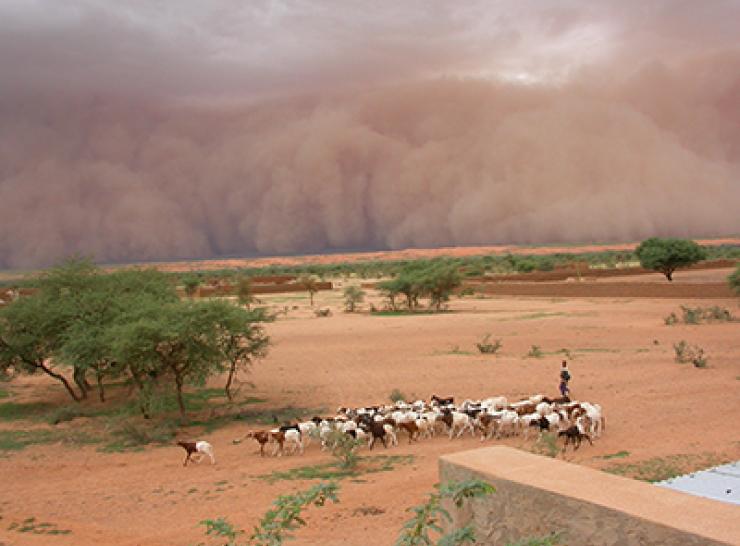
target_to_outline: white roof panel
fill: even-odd
[[[656,485],[712,499],[730,503],[740,505],[740,461],[728,464],[659,482]]]

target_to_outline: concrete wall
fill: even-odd
[[[447,455],[440,458],[440,481],[461,480],[478,477],[492,484],[497,492],[482,500],[477,500],[460,510],[450,509],[455,517],[454,526],[460,526],[472,521],[476,527],[478,544],[503,545],[529,537],[542,536],[554,532],[563,532],[561,543],[571,546],[613,545],[618,546],[683,545],[710,546],[740,543],[740,507],[677,492],[555,459],[535,455],[507,447],[491,447]]]

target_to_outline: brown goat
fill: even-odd
[[[284,444],[285,436],[284,432],[280,431],[249,431],[244,438],[252,438],[258,442],[260,446],[260,455],[264,457],[264,447],[268,442],[273,441],[277,444],[278,448],[273,453],[274,455],[276,451],[282,452]],[[234,442],[238,444],[238,441]]]
[[[417,440],[419,435],[420,431],[417,425],[414,421],[403,422],[398,424],[399,428],[404,430],[408,433],[409,437],[409,444],[415,439],[414,437],[415,435]]]

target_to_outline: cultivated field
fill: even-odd
[[[384,403],[395,388],[411,399],[428,398],[432,393],[474,398],[502,394],[513,400],[535,393],[556,394],[560,359],[569,358],[573,397],[602,404],[607,419],[604,437],[565,457],[572,462],[648,479],[740,457],[740,436],[736,424],[740,418],[740,322],[666,326],[663,319],[682,305],[723,307],[740,316],[737,298],[703,300],[638,297],[569,297],[474,296],[451,300],[449,313],[391,316],[341,313],[341,288],[316,294],[316,307],[332,307],[332,317],[315,318],[305,293],[259,296],[277,309],[288,306],[288,313],[266,327],[274,343],[267,358],[257,364],[240,394],[262,400],[247,407],[277,411],[289,406],[329,415],[339,406]],[[0,451],[0,545],[186,545],[205,540],[199,520],[224,516],[248,532],[278,494],[303,489],[316,480],[268,480],[264,477],[278,471],[333,461],[313,443],[303,456],[259,458],[256,443],[232,444],[233,439],[244,434],[247,424],[237,420],[201,437],[213,443],[218,463],[182,466],[184,452],[177,446],[152,447],[139,451],[102,453],[98,446],[32,445],[21,451]],[[469,436],[451,441],[442,436],[410,445],[401,433],[399,447],[386,450],[378,446],[371,454],[405,456],[374,463],[391,469],[341,479],[340,504],[308,510],[308,528],[299,532],[295,545],[391,545],[407,515],[405,508],[420,503],[436,481],[438,455],[478,447],[480,440]],[[1,387],[15,403],[66,401],[61,388],[42,379],[22,379]],[[673,344],[681,340],[703,347],[710,361],[705,369],[675,362]],[[73,431],[84,418],[52,427],[10,418],[0,424],[2,431],[35,428]],[[504,344],[497,356],[480,355],[473,345],[489,332]],[[723,284],[727,270],[695,272],[698,282]],[[534,442],[517,438],[501,440],[505,444],[530,450]],[[17,531],[29,517],[38,533]],[[526,357],[533,344],[542,349],[542,358]],[[630,278],[625,283],[659,282],[657,274],[654,279]],[[380,306],[380,296],[372,293],[370,300]]]

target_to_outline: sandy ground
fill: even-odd
[[[340,313],[341,288],[317,295],[316,306],[329,306],[336,312],[329,318],[314,318],[303,294],[266,296],[271,305],[292,307],[287,316],[267,327],[274,343],[268,357],[257,365],[251,377],[257,388],[247,394],[268,399],[267,406],[294,406],[332,410],[341,405],[362,405],[387,401],[394,387],[414,398],[435,394],[477,398],[501,393],[513,400],[534,393],[555,394],[562,347],[575,354],[570,363],[574,397],[603,404],[607,421],[606,434],[595,443],[565,457],[574,463],[599,468],[618,462],[636,462],[669,455],[714,454],[717,458],[740,459],[740,358],[740,323],[665,326],[662,318],[683,305],[721,305],[740,315],[738,300],[592,299],[502,297],[454,299],[448,313],[407,316],[376,316]],[[36,446],[0,459],[0,545],[186,545],[205,540],[199,520],[224,516],[249,531],[277,495],[306,488],[311,482],[291,481],[266,482],[258,477],[272,471],[330,461],[314,443],[302,457],[259,458],[256,444],[233,445],[232,440],[245,432],[244,424],[235,424],[204,437],[215,446],[218,463],[182,467],[182,449],[164,446],[133,453],[101,454],[92,447]],[[421,502],[437,480],[437,456],[480,446],[480,440],[469,437],[458,440],[439,438],[408,445],[403,437],[399,447],[378,453],[414,455],[413,463],[341,483],[341,503],[308,511],[308,528],[300,531],[294,545],[391,545],[410,507]],[[710,366],[705,370],[674,362],[672,344],[682,339],[705,348]],[[33,535],[6,530],[9,524],[31,517],[72,531],[67,535]],[[477,355],[473,344],[488,333],[504,343],[499,356]],[[53,396],[66,403],[60,390],[27,381],[24,396]],[[703,282],[724,282],[725,272],[700,272]],[[533,442],[514,437],[501,443],[529,450]],[[540,359],[524,358],[533,343],[549,354]],[[603,456],[628,451],[626,459],[606,460]],[[365,508],[377,508],[380,513],[367,515]]]

